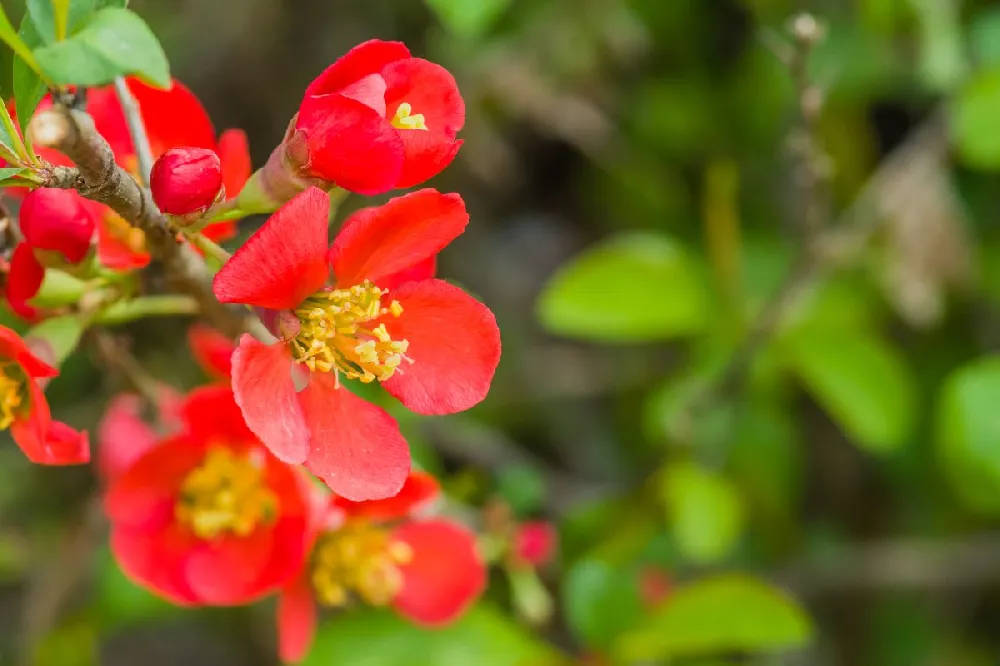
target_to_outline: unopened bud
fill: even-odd
[[[542,521],[534,521],[521,524],[515,533],[513,544],[513,554],[517,562],[533,566],[541,566],[549,562],[554,556],[558,539],[555,527],[550,523]]]
[[[215,152],[207,149],[191,147],[181,147],[166,151],[155,163],[152,169],[150,180],[151,191],[155,202],[163,213],[178,216],[186,216],[203,212],[224,196],[221,163]]]
[[[84,259],[90,249],[96,226],[95,216],[87,208],[83,199],[75,192],[61,189],[41,188],[29,192],[25,197],[20,208],[19,223],[21,231],[27,244],[36,249],[59,252],[69,263],[78,263]]]

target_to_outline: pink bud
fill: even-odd
[[[513,551],[516,561],[533,566],[542,566],[552,559],[556,548],[557,540],[557,534],[553,525],[543,521],[521,523],[514,536]]]
[[[221,162],[216,153],[207,149],[191,147],[182,147],[168,150],[157,160],[152,169],[150,181],[151,189],[155,203],[164,213],[180,216],[203,212],[219,199],[223,186]]]
[[[80,196],[76,192],[58,189],[43,188],[31,191],[25,197],[20,208],[19,223],[21,231],[27,244],[33,248],[58,252],[70,263],[78,263],[84,259],[90,248],[95,229],[95,219]]]

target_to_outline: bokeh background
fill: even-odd
[[[392,0],[134,0],[131,4],[160,35],[176,76],[198,92],[219,128],[240,127],[249,133],[255,166],[277,145],[308,81],[352,45],[370,38],[396,39],[455,73],[469,109],[463,147],[454,165],[430,184],[463,194],[473,218],[469,230],[441,257],[441,274],[465,286],[494,308],[503,333],[504,356],[489,400],[467,414],[431,420],[399,415],[420,463],[443,476],[454,510],[482,524],[481,508],[504,502],[517,517],[553,520],[560,529],[560,556],[540,572],[546,590],[520,588],[496,571],[486,601],[453,629],[423,633],[384,613],[354,612],[326,621],[309,664],[427,666],[582,664],[985,666],[1000,663],[1000,236],[1000,7],[984,0]],[[127,583],[108,556],[91,470],[35,468],[8,442],[0,452],[0,664],[256,666],[275,663],[271,606],[199,611],[173,609]],[[77,426],[95,427],[110,396],[126,387],[87,351],[75,355],[49,391],[56,413]],[[184,344],[185,320],[142,322],[116,333],[151,373],[184,388],[203,381]],[[662,611],[685,586],[735,571],[774,586],[757,595],[721,594],[679,614]],[[788,20],[807,9],[821,22],[823,37],[802,64]],[[806,646],[788,652],[727,651],[719,626],[764,647],[809,633]],[[542,608],[552,600],[550,619],[532,623],[524,610]],[[823,101],[814,122],[804,123],[800,107]],[[783,589],[808,615],[800,616],[773,588]]]

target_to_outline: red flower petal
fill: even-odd
[[[98,427],[98,468],[105,481],[110,481],[126,470],[143,454],[158,444],[158,437],[151,427],[140,417],[142,402],[138,396],[129,394],[119,394],[112,399]]]
[[[20,337],[15,331],[0,325],[0,358],[14,360],[29,377],[42,379],[55,377],[59,374],[58,370],[38,358],[32,351],[25,340]]]
[[[140,245],[123,237],[127,224],[111,209],[101,206],[101,213],[98,219],[98,258],[101,264],[109,268],[124,271],[143,268],[149,264],[151,257],[145,248],[144,239]]]
[[[398,494],[387,499],[355,502],[337,496],[333,498],[334,505],[343,509],[350,517],[360,517],[380,521],[387,521],[405,517],[425,506],[437,498],[440,492],[440,486],[436,479],[428,473],[420,471],[412,471]]]
[[[252,173],[252,165],[247,136],[243,130],[235,129],[228,129],[222,133],[219,139],[217,152],[222,163],[223,181],[226,191],[226,199],[234,199],[240,192]]]
[[[394,539],[410,545],[414,558],[400,569],[403,575],[403,587],[394,599],[394,605],[401,614],[423,625],[443,625],[455,619],[482,593],[486,583],[486,567],[477,549],[475,536],[463,526],[443,520],[403,523],[394,534]]]
[[[383,278],[379,279],[379,286],[391,291],[395,289],[400,285],[409,282],[430,279],[436,276],[437,269],[437,256],[432,256],[427,259],[399,272]]]
[[[6,284],[5,293],[9,305],[14,312],[25,319],[31,319],[37,314],[37,309],[27,303],[36,296],[44,279],[45,270],[36,257],[31,246],[23,242],[16,246],[12,254]]]
[[[112,553],[124,573],[132,581],[177,605],[185,606],[197,604],[199,600],[188,584],[185,573],[185,562],[193,544],[193,537],[181,529],[179,525],[172,523],[153,533],[133,531],[116,527],[111,531],[110,542]]]
[[[400,130],[406,153],[403,170],[396,187],[403,188],[414,186],[440,173],[455,158],[461,143],[454,140],[465,121],[465,105],[453,76],[445,68],[422,59],[412,58],[389,64],[382,72],[388,87],[385,95],[388,118],[393,118],[400,104],[405,102],[412,106],[411,114],[424,115],[426,130]]]
[[[29,393],[29,410],[15,419],[11,426],[11,436],[29,460],[37,464],[52,465],[63,465],[82,464],[90,461],[89,440],[87,434],[76,430],[63,423],[51,420],[49,407],[42,390],[35,381],[29,381],[27,386]]]
[[[289,348],[285,344],[265,345],[246,333],[241,338],[233,357],[233,387],[235,399],[241,410],[247,425],[278,459],[291,464],[298,464],[305,461],[310,452],[310,432],[307,426],[292,377],[292,359]]]
[[[422,414],[445,414],[463,411],[482,401],[488,393],[501,353],[500,335],[495,318],[489,309],[459,288],[438,279],[403,284],[390,296],[402,305],[403,313],[397,318],[388,316],[381,319],[394,340],[408,340],[407,356],[414,361],[382,383],[384,387],[412,411]]]
[[[183,437],[176,437],[162,442],[142,455],[126,470],[113,480],[105,497],[105,509],[111,522],[118,526],[136,530],[153,530],[160,529],[174,521],[174,507],[180,487],[186,475],[202,463],[205,453],[204,445]]]
[[[188,344],[199,366],[209,375],[215,378],[228,378],[231,374],[232,363],[231,357],[235,348],[234,342],[227,336],[215,329],[203,324],[194,324],[188,330]]]
[[[296,663],[306,657],[315,636],[317,611],[308,577],[305,572],[289,586],[283,590],[278,599],[277,622],[279,645],[279,658],[286,663]]]
[[[458,194],[442,194],[432,189],[423,189],[391,200],[382,206],[359,210],[346,220],[330,248],[330,259],[338,286],[351,286],[368,279],[380,284],[380,280],[410,268],[431,258],[463,232],[469,220],[463,201]]]
[[[311,432],[311,448],[306,464],[307,468],[322,479],[336,494],[353,501],[381,499],[394,496],[402,488],[410,470],[410,455],[408,447],[395,420],[384,410],[361,399],[345,388],[336,388],[334,376],[324,373],[312,373],[309,384],[299,396],[306,422]]]
[[[312,187],[299,194],[279,208],[247,241],[222,268],[214,279],[214,292],[220,301],[244,303],[272,309],[292,309],[324,285],[328,274],[326,258],[328,236],[329,196],[320,189]]]
[[[233,392],[228,385],[215,385],[196,388],[189,393],[182,408],[183,417],[190,435],[196,439],[208,441],[219,440],[227,442],[234,446],[241,444],[256,444],[256,438],[247,425],[240,410],[235,401]]]
[[[185,568],[188,583],[200,602],[210,605],[234,605],[248,603],[274,590],[260,585],[260,577],[269,560],[273,544],[273,530],[268,528],[258,528],[244,538],[227,535],[211,541],[198,540],[186,559]]]
[[[402,42],[390,42],[374,39],[362,43],[354,47],[326,69],[307,86],[305,97],[335,93],[368,75],[379,72],[391,62],[409,58],[411,53]]]
[[[19,213],[19,225],[27,243],[36,248],[59,252],[69,263],[80,263],[89,252],[96,224],[90,210],[82,204],[80,196],[75,191],[47,188],[31,190],[25,197]]]
[[[395,187],[401,173],[404,156],[404,145],[396,129],[379,113],[360,101],[337,94],[306,97],[301,107],[296,122],[296,131],[304,133],[308,150],[308,162],[302,166],[308,174],[334,183],[350,191],[366,195],[383,193]]]

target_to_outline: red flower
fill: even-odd
[[[166,385],[157,386],[156,417],[155,429],[142,418],[142,397],[132,394],[120,394],[112,398],[99,425],[97,434],[99,445],[97,460],[98,469],[105,481],[110,481],[129,468],[138,458],[158,444],[166,434],[172,434],[180,430],[183,425],[181,420],[184,398],[172,388]]]
[[[558,536],[554,526],[550,523],[545,521],[530,521],[518,525],[515,529],[511,552],[515,565],[537,567],[547,564],[554,556],[558,540]]]
[[[163,213],[181,216],[202,213],[215,203],[222,193],[223,182],[220,158],[214,151],[202,148],[182,147],[170,149],[158,158],[151,171],[150,186],[154,201]]]
[[[16,332],[0,325],[0,429],[10,428],[12,437],[31,462],[49,465],[64,465],[87,463],[90,457],[87,433],[77,431],[63,423],[52,420],[48,404],[43,393],[42,382],[57,375],[57,370],[38,358]]]
[[[269,166],[279,171],[286,158],[296,170],[296,174],[331,182],[348,190],[364,194],[375,194],[416,185],[439,173],[453,160],[462,142],[455,138],[465,121],[465,108],[453,76],[441,66],[412,56],[402,43],[371,40],[355,47],[320,74],[308,87],[298,113],[282,147],[275,151]]]
[[[235,348],[234,342],[228,337],[219,331],[203,324],[194,324],[188,330],[188,343],[196,361],[207,374],[214,379],[223,379],[228,385],[231,374],[231,358]]]
[[[415,472],[408,478],[399,495],[390,499],[356,503],[335,497],[315,515],[312,555],[302,574],[281,593],[278,609],[279,652],[282,661],[295,662],[305,657],[311,645],[316,623],[316,601],[325,606],[342,607],[357,601],[376,606],[392,605],[401,615],[423,626],[440,626],[455,620],[482,592],[486,584],[486,566],[477,550],[475,535],[462,526],[443,519],[414,519],[409,516],[435,498],[439,490],[437,482],[427,474]]]
[[[301,568],[306,546],[309,485],[298,470],[283,464],[268,453],[246,428],[228,387],[214,386],[193,390],[184,406],[185,433],[169,438],[146,451],[132,465],[113,480],[104,503],[112,525],[111,544],[114,555],[125,572],[139,584],[180,605],[229,605],[246,603],[283,587]]]
[[[304,463],[339,495],[356,501],[390,497],[400,490],[410,468],[409,451],[394,419],[380,408],[367,403],[342,386],[344,380],[378,381],[407,407],[421,414],[447,414],[468,409],[486,397],[500,354],[500,336],[492,312],[460,289],[436,279],[401,280],[399,276],[420,277],[426,270],[414,272],[414,266],[423,266],[463,231],[469,219],[460,197],[425,189],[394,199],[383,206],[361,210],[347,219],[328,252],[327,238],[329,199],[323,191],[310,187],[279,209],[219,271],[213,287],[221,302],[238,302],[278,311],[273,317],[281,342],[270,347],[245,334],[232,358],[234,392],[248,425],[279,459],[292,464]],[[309,382],[298,392],[293,375]],[[332,286],[326,286],[331,267],[335,276]]]

